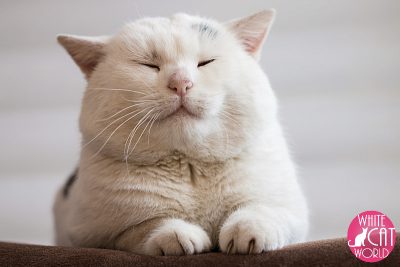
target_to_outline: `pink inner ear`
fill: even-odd
[[[252,53],[256,53],[259,49],[264,39],[266,34],[266,30],[265,30],[257,36],[245,36],[242,38],[242,42],[245,46],[247,52]]]

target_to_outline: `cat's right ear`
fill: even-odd
[[[104,55],[104,47],[108,38],[109,37],[85,37],[70,35],[58,35],[57,38],[58,42],[63,46],[88,79],[93,71]]]

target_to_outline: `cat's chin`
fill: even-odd
[[[181,120],[184,119],[201,119],[201,117],[200,115],[193,112],[186,108],[187,107],[180,106],[180,107],[173,111],[169,113],[167,113],[163,116],[162,116],[157,120],[161,121],[177,119]]]

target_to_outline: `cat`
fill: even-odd
[[[351,247],[356,247],[365,246],[365,244],[364,243],[366,238],[368,227],[366,228],[362,228],[362,233],[361,233],[356,236],[354,241],[354,245],[350,245],[350,239],[348,242],[348,246]]]
[[[57,195],[54,208],[57,245],[108,248],[149,255],[185,255],[217,250],[227,253],[259,253],[280,248],[286,245],[304,240],[308,227],[308,210],[277,116],[277,101],[266,76],[258,63],[263,45],[275,16],[275,10],[265,10],[253,15],[223,23],[200,17],[180,13],[167,18],[145,18],[126,24],[115,36],[89,37],[59,35],[58,40],[81,69],[87,80],[87,87],[83,98],[80,119],[82,146],[78,168]]]

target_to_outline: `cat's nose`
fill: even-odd
[[[186,95],[188,89],[192,88],[193,87],[193,83],[186,73],[182,70],[178,70],[170,76],[168,83],[168,88],[169,88],[175,91],[178,95],[182,97]]]

